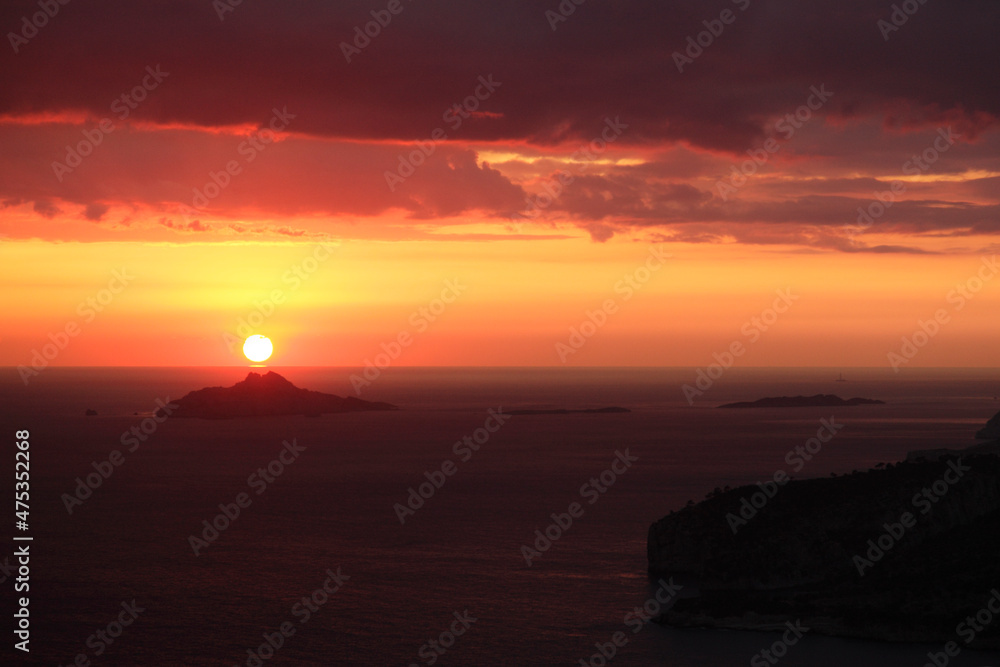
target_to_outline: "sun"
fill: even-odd
[[[243,347],[243,351],[246,357],[252,361],[257,362],[262,362],[268,359],[271,355],[273,350],[273,346],[269,338],[260,334],[250,336],[246,339]]]

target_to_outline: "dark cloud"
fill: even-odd
[[[57,205],[48,199],[39,199],[34,201],[33,206],[33,210],[44,217],[51,219],[61,212]]]
[[[734,2],[689,0],[652,3],[635,0],[583,4],[553,32],[543,12],[559,5],[553,0],[403,2],[404,10],[348,64],[340,48],[382,3],[300,0],[284,3],[243,2],[221,20],[206,0],[147,3],[113,0],[68,4],[17,53],[5,48],[0,76],[0,114],[83,109],[98,117],[110,116],[112,101],[141,83],[147,66],[161,65],[170,75],[131,114],[131,119],[209,125],[265,122],[276,105],[296,113],[294,131],[333,137],[410,140],[427,137],[438,126],[461,140],[523,140],[538,144],[592,139],[606,116],[620,115],[630,126],[622,143],[647,144],[667,140],[738,153],[761,136],[765,120],[794,110],[806,101],[811,86],[826,85],[834,94],[821,113],[844,120],[878,117],[885,128],[903,130],[951,123],[971,137],[996,124],[1000,111],[1000,88],[994,85],[994,67],[1000,59],[1000,4],[990,0],[927,3],[886,41],[876,21],[889,18],[892,4],[883,0],[750,0],[744,12]],[[680,74],[672,57],[724,9],[734,10],[737,19]],[[479,76],[492,74],[501,84],[457,130],[448,128],[442,117],[446,109],[475,92]],[[38,7],[33,0],[3,2],[0,25],[12,30]]]
[[[100,221],[105,214],[109,209],[108,205],[97,203],[90,203],[85,206],[84,217],[87,219],[93,221]]]

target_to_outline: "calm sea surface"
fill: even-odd
[[[396,403],[398,412],[218,421],[167,419],[131,452],[119,440],[163,401],[205,386],[232,385],[251,369],[47,369],[25,387],[13,368],[0,371],[0,422],[11,441],[17,428],[31,430],[31,661],[66,666],[81,652],[95,665],[242,665],[286,621],[295,628],[265,665],[393,665],[505,665],[601,665],[590,657],[619,630],[629,639],[609,665],[743,666],[778,638],[777,634],[641,627],[625,617],[656,590],[646,575],[646,535],[651,522],[720,486],[753,483],[787,467],[784,453],[814,435],[824,417],[846,425],[796,477],[828,476],[903,458],[909,450],[974,444],[973,433],[1000,408],[1000,371],[844,369],[848,383],[833,382],[837,372],[811,369],[731,369],[689,407],[680,387],[695,380],[694,369],[388,369],[360,397]],[[806,635],[779,663],[784,666],[922,666],[939,645],[897,645]],[[887,405],[832,409],[719,411],[719,403],[770,396],[820,393],[879,398]],[[631,414],[514,415],[475,450],[453,445],[486,424],[490,409],[629,407]],[[351,396],[350,368],[272,368],[300,387]],[[529,567],[520,550],[573,502],[581,502],[584,513]],[[125,460],[70,516],[62,498],[117,449]],[[252,502],[196,557],[188,539],[244,492]],[[402,525],[394,506],[443,466],[455,465],[454,473]],[[145,610],[109,645],[90,637],[117,619],[123,601]],[[580,490],[626,451],[638,460],[602,492]],[[344,585],[305,619],[300,603],[340,567]],[[269,482],[247,481],[293,441],[304,449]],[[1000,665],[997,654],[965,650],[951,665]],[[476,619],[453,642],[447,633],[457,613]],[[6,624],[14,607],[11,579],[2,583]],[[14,448],[7,445],[3,477],[10,480]],[[2,656],[13,655],[8,626]],[[0,563],[14,548],[0,545]]]

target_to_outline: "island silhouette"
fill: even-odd
[[[865,405],[884,404],[884,401],[857,397],[845,400],[835,395],[818,394],[813,396],[798,396],[790,397],[786,396],[762,398],[752,402],[737,402],[721,405],[720,408],[757,408],[788,407],[847,407],[859,405]]]
[[[209,387],[194,391],[173,402],[177,407],[173,409],[170,416],[185,418],[224,419],[287,415],[317,416],[330,413],[398,410],[397,406],[388,403],[367,401],[352,397],[345,397],[299,388],[278,373],[270,371],[265,374],[250,372],[245,379],[230,387]]]
[[[632,410],[622,407],[613,406],[609,407],[580,409],[520,409],[508,410],[506,414],[517,415],[554,415],[577,414],[607,414],[628,413]]]

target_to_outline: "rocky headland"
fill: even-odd
[[[977,432],[976,437],[977,439],[988,440],[1000,440],[1000,412],[999,412],[991,418],[984,427]]]
[[[680,600],[659,619],[670,625],[754,629],[769,629],[796,619],[817,633],[894,641],[955,642],[960,646],[1000,647],[1000,615],[974,633],[966,620],[988,605],[1000,605],[1000,457],[980,446],[961,451],[942,450],[934,456],[911,456],[907,461],[836,477],[746,486],[710,494],[706,500],[671,513],[650,526],[647,548],[650,576],[691,575],[700,595]]]

